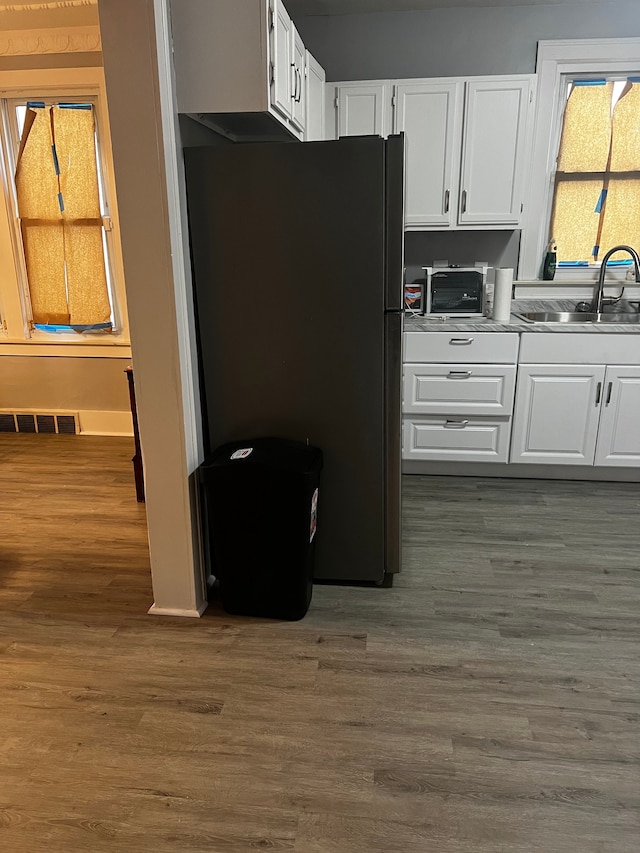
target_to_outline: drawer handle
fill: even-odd
[[[466,379],[471,377],[472,373],[468,371],[450,371],[447,376],[452,379]]]
[[[444,426],[445,428],[452,429],[461,429],[465,428],[468,424],[470,420],[446,420]]]
[[[473,343],[474,339],[473,336],[469,338],[451,338],[449,342],[451,346],[452,345],[469,345]]]

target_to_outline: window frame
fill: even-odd
[[[99,68],[58,69],[0,72],[0,99],[7,108],[1,124],[1,143],[3,147],[11,146],[11,153],[0,156],[3,185],[2,190],[6,212],[6,223],[0,220],[0,253],[7,253],[10,242],[11,252],[4,265],[0,264],[0,304],[2,308],[3,327],[0,331],[0,354],[94,355],[123,357],[122,347],[129,349],[123,356],[130,356],[130,342],[117,205],[103,69]],[[93,104],[106,215],[111,227],[105,230],[111,287],[112,310],[116,327],[113,332],[95,332],[79,334],[73,331],[52,333],[30,327],[31,311],[15,198],[15,186],[12,173],[17,125],[13,105],[38,98],[65,101],[83,101]],[[13,125],[12,133],[7,125]]]
[[[523,222],[518,280],[534,282],[543,286],[592,283],[597,277],[599,264],[572,270],[557,270],[555,279],[551,282],[541,282],[541,270],[547,243],[554,194],[556,163],[566,97],[567,80],[593,77],[640,76],[640,38],[624,38],[619,39],[600,39],[539,41],[537,58],[538,93],[529,181],[529,201]],[[618,273],[608,272],[608,279],[624,278],[625,271]]]

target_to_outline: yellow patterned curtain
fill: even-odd
[[[615,88],[612,82],[575,83],[572,87],[565,111],[557,163],[556,182],[550,236],[556,240],[559,261],[593,261],[617,244],[640,245],[640,81],[628,80],[614,105]]]
[[[76,327],[109,327],[111,310],[108,293],[102,238],[102,227],[95,146],[95,128],[93,110],[90,105],[30,107],[26,113],[16,172],[16,189],[34,323],[69,325]]]

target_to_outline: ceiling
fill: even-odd
[[[393,12],[458,7],[466,7],[471,8],[505,6],[559,5],[569,3],[581,5],[591,4],[599,0],[286,0],[285,4],[289,12],[294,18],[309,15],[324,15],[357,14],[372,12]]]

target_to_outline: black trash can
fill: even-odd
[[[223,607],[228,613],[293,620],[301,619],[308,610],[312,593],[313,565],[317,518],[319,477],[322,466],[322,451],[304,443],[275,438],[259,438],[229,443],[217,448],[199,468],[200,481],[203,486],[213,573],[219,581]]]

